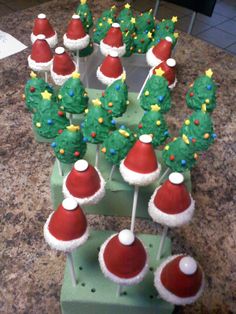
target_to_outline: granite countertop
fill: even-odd
[[[22,52],[0,61],[0,120],[1,130],[0,137],[1,175],[0,192],[1,206],[0,217],[1,221],[0,260],[1,273],[0,278],[0,313],[59,313],[59,299],[65,260],[64,254],[54,252],[44,243],[42,227],[52,209],[50,198],[50,176],[54,159],[48,144],[40,144],[35,142],[31,128],[31,115],[27,112],[21,97],[25,83],[28,78],[27,59],[30,48]],[[214,77],[220,86],[218,92],[218,106],[213,114],[214,123],[218,139],[192,171],[193,196],[196,201],[197,206],[194,218],[188,226],[171,230],[169,234],[173,241],[173,249],[175,253],[186,252],[195,257],[205,270],[207,285],[203,296],[196,304],[179,309],[180,313],[236,313],[235,296],[236,287],[235,210],[233,195],[235,184],[235,122],[235,112],[236,58],[200,40],[181,33],[175,57],[178,63],[178,84],[173,93],[173,107],[167,119],[175,132],[190,112],[185,106],[184,95],[188,84],[206,69],[212,67],[214,71]],[[30,47],[30,36],[34,17],[41,12],[46,13],[59,33],[61,39],[64,31],[65,21],[69,19],[78,1],[64,1],[54,0],[54,1],[0,18],[0,29],[9,33]],[[91,226],[96,229],[110,229],[119,230],[127,226],[127,218],[119,218],[90,215],[88,219]],[[145,220],[137,219],[137,232],[156,233],[161,231],[154,223]],[[112,2],[108,1],[90,1],[95,17]]]

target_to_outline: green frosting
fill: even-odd
[[[60,89],[58,97],[60,106],[63,106],[65,111],[69,113],[76,114],[82,113],[87,108],[88,104],[88,99],[89,101],[88,95],[84,88],[82,83],[79,78],[74,78],[73,76],[67,80]]]
[[[87,115],[84,121],[81,126],[83,127],[82,131],[84,135],[84,141],[87,142],[98,144],[98,143],[102,143],[108,135],[110,131],[115,129],[115,122],[112,118],[112,117],[106,110],[101,107],[101,103],[97,100],[100,104],[100,105],[97,104],[90,107],[87,112]]]
[[[134,41],[133,37],[130,32],[126,32],[128,33],[123,33],[123,41],[126,45],[126,52],[124,56],[122,57],[128,57],[132,55],[134,51]]]
[[[202,111],[197,111],[192,114],[188,119],[186,119],[180,131],[180,135],[182,136],[184,134],[188,137],[192,146],[195,151],[203,151],[207,150],[209,146],[213,143],[215,136],[213,129],[213,125],[212,120],[209,114]]]
[[[144,114],[138,125],[137,132],[138,137],[143,134],[151,134],[152,136],[152,143],[155,148],[159,146],[164,143],[169,136],[168,129],[167,125],[163,116],[159,111],[152,110],[144,113]]]
[[[99,18],[95,26],[93,37],[94,42],[98,44],[100,44],[100,42],[106,35],[111,26],[111,24],[106,21],[108,20],[104,17],[105,18]]]
[[[169,89],[167,80],[162,76],[152,75],[148,80],[141,95],[140,99],[140,103],[141,107],[145,110],[151,110],[153,104],[158,106],[161,113],[165,113],[170,110],[171,106],[170,90]]]
[[[150,10],[150,11],[142,13],[136,18],[136,24],[135,24],[137,32],[140,33],[147,32],[151,31],[152,33],[155,28],[155,20],[152,13],[152,10]]]
[[[174,33],[175,29],[175,22],[172,21],[172,19],[164,19],[156,25],[156,32],[163,33],[167,32],[170,33]]]
[[[89,45],[85,48],[81,50],[79,50],[79,55],[80,59],[82,57],[86,57],[92,54],[94,50],[93,43],[91,39]]]
[[[118,17],[117,20],[119,23],[123,20],[130,19],[134,17],[131,9],[130,8],[126,8],[124,7],[120,12]]]
[[[112,8],[103,11],[101,15],[101,18],[105,18],[107,19],[111,18],[113,21],[115,18],[116,7],[114,6],[110,7]]]
[[[147,50],[151,40],[146,33],[139,33],[141,34],[136,34],[136,36],[134,38],[134,52],[142,54],[147,52]]]
[[[187,105],[190,108],[194,110],[200,110],[202,109],[207,111],[208,112],[212,112],[216,106],[216,86],[212,78],[206,75],[204,75],[199,77],[194,81],[193,86],[190,87],[186,95],[186,99]]]
[[[105,158],[110,162],[115,165],[119,165],[121,160],[123,160],[126,156],[128,152],[131,148],[135,142],[135,138],[131,131],[127,128],[125,126],[121,126],[120,129],[113,132],[107,137],[103,143],[103,145],[101,151],[105,154]]]
[[[128,88],[125,82],[124,83],[122,79],[120,79],[115,81],[110,85],[108,86],[100,99],[103,108],[108,111],[108,113],[115,117],[119,117],[123,115],[127,108],[128,100]]]
[[[43,98],[38,109],[33,116],[33,124],[34,128],[39,135],[43,137],[48,139],[55,138],[65,127],[69,125],[69,121],[66,117],[65,112],[61,109],[58,108],[57,104],[50,100],[44,99]]]
[[[69,163],[74,163],[78,160],[83,158],[86,152],[86,149],[87,145],[83,140],[83,135],[81,131],[80,132],[79,127],[69,126],[60,134],[56,137],[54,142],[51,145],[58,160],[64,163],[71,164]]]
[[[132,23],[130,18],[128,16],[127,18],[122,20],[120,22],[119,21],[121,30],[123,33],[130,32],[132,35],[135,31],[135,23]]]
[[[162,153],[162,157],[167,167],[168,167],[172,170],[170,171],[183,172],[189,170],[195,165],[197,157],[197,154],[193,152],[191,145],[185,143],[185,141],[181,138],[177,138],[177,139],[171,142],[167,145],[165,147]]]
[[[87,3],[85,2],[84,4],[83,2],[79,4],[76,10],[76,13],[79,15],[82,22],[83,26],[87,33],[89,32],[89,30],[93,25],[93,20],[92,13]]]

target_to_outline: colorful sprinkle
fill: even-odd
[[[59,152],[60,154],[64,154],[65,153],[64,149],[60,149]]]

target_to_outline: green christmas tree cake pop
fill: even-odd
[[[78,6],[76,10],[76,13],[79,15],[82,22],[84,28],[87,33],[88,33],[90,29],[93,25],[93,20],[92,13],[87,3],[87,0],[80,0],[80,4]]]
[[[116,130],[109,135],[105,140],[103,143],[102,149],[101,150],[104,154],[106,159],[114,165],[119,165],[121,160],[124,159],[128,152],[131,148],[135,142],[135,138],[131,131],[127,128],[125,126],[121,126],[118,130]]]
[[[151,134],[152,136],[152,143],[155,148],[156,148],[164,143],[169,136],[168,129],[167,125],[163,116],[155,105],[152,105],[150,111],[146,111],[143,116],[138,125],[137,132],[138,137],[143,134]]]
[[[132,55],[134,51],[134,39],[131,33],[129,32],[125,33],[123,33],[123,42],[125,43],[126,47],[126,52],[124,56],[122,57],[128,57]]]
[[[165,147],[162,153],[162,157],[167,167],[171,169],[171,171],[179,172],[183,172],[187,170],[190,170],[195,164],[198,157],[197,153],[194,152],[191,145],[189,140],[186,135],[183,135],[181,139],[181,137],[176,138],[171,142],[167,145]]]
[[[85,111],[87,115],[84,121],[81,126],[82,126],[82,131],[84,135],[84,141],[96,144],[102,143],[108,135],[110,131],[115,129],[115,120],[113,120],[111,115],[104,109],[102,108],[101,103],[98,99],[94,99],[96,100],[93,100],[93,104],[90,108],[85,110]]]
[[[136,25],[135,23],[137,33],[142,33],[147,32],[145,33],[152,32],[155,30],[155,20],[152,13],[152,9],[148,11],[140,14],[136,19]]]
[[[131,5],[128,3],[127,2],[124,6],[124,7],[120,12],[118,17],[117,20],[120,23],[123,19],[124,21],[127,17],[128,18],[130,19],[134,17],[131,9]]]
[[[140,100],[141,107],[145,110],[151,110],[152,106],[152,105],[156,105],[156,107],[161,113],[165,113],[170,110],[171,106],[170,90],[169,89],[167,80],[162,76],[164,72],[160,69],[160,68],[156,70],[156,74],[152,75],[148,80],[145,86],[141,95]]]
[[[128,88],[126,84],[124,79],[118,79],[108,86],[100,99],[103,108],[110,114],[115,117],[119,117],[123,115],[127,108],[128,100]]]
[[[83,141],[83,135],[81,131],[79,126],[78,126],[71,125],[66,127],[61,134],[60,134],[56,137],[54,142],[51,145],[58,160],[63,163],[69,164],[74,163],[78,160],[83,158],[86,152],[86,148],[87,144]]]
[[[163,34],[165,36],[167,36],[166,33],[171,34],[169,33],[174,33],[175,29],[175,24],[178,20],[177,16],[173,16],[172,19],[164,19],[159,23],[156,26],[156,31],[162,38]]]
[[[127,3],[121,11],[117,19],[117,20],[120,25],[122,32],[127,33],[125,32],[130,32],[132,35],[135,31],[135,26],[136,20],[134,17],[130,8],[130,5]]]
[[[190,142],[193,147],[195,151],[204,151],[208,149],[208,148],[213,142],[216,137],[216,136],[213,130],[213,125],[212,120],[209,114],[203,111],[197,111],[192,114],[188,119],[186,119],[180,131],[180,135],[182,136],[184,134],[189,138]]]
[[[56,137],[57,135],[61,133],[64,128],[69,125],[69,121],[66,117],[65,112],[61,109],[59,109],[56,103],[51,99],[52,95],[46,91],[42,93],[42,99],[38,109],[34,114],[33,117],[33,124],[34,128],[37,133],[38,134],[44,138],[48,139],[52,139]]]
[[[36,112],[40,103],[42,99],[42,97],[41,93],[45,91],[46,90],[52,94],[53,90],[42,78],[38,78],[36,74],[35,74],[32,70],[30,74],[30,78],[27,82],[25,88],[25,93],[23,94],[23,98],[25,101],[26,106],[28,110],[32,112]]]
[[[205,75],[198,77],[190,87],[186,95],[186,98],[187,106],[192,109],[196,111],[201,109],[207,112],[211,113],[214,109],[216,106],[216,85],[213,80],[212,77],[213,73],[211,69],[207,69],[209,70],[205,71]]]
[[[95,43],[100,44],[100,41],[105,37],[113,22],[113,19],[111,18],[102,17],[98,19],[94,29],[93,39]]]
[[[135,35],[134,40],[134,52],[141,54],[142,54],[146,53],[149,45],[151,41],[152,35],[151,31],[146,34],[147,33],[140,33]]]
[[[58,97],[60,106],[63,106],[64,110],[69,113],[74,114],[79,114],[83,112],[87,108],[88,104],[88,100],[89,100],[87,92],[86,92],[80,79],[80,74],[76,72],[74,72],[71,77],[66,81],[60,89]]]

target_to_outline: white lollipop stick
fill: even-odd
[[[160,243],[157,254],[157,261],[159,261],[161,257],[162,253],[163,247],[167,233],[168,229],[168,226],[165,225],[163,229],[163,232],[161,238]]]
[[[131,232],[134,232],[135,221],[136,215],[137,204],[138,198],[139,187],[135,185],[134,190],[133,204],[132,209],[131,223],[131,227],[130,228]]]
[[[72,253],[71,252],[67,252],[69,253],[66,253],[68,260],[69,268],[71,276],[73,286],[76,287],[77,283],[75,272],[74,266]]]
[[[118,284],[117,291],[117,297],[119,297],[120,296],[122,292],[123,286],[119,285]]]
[[[47,71],[44,72],[45,77],[45,81],[47,84],[48,80],[48,75]]]
[[[85,82],[87,89],[89,87],[89,83],[88,76],[89,71],[87,71],[87,66],[88,68],[87,63],[88,59],[86,56],[84,59],[84,68],[85,78]]]
[[[110,172],[109,179],[107,180],[111,181],[112,179],[112,177],[116,168],[116,165],[113,165]]]
[[[100,145],[98,143],[96,149],[95,163],[95,167],[98,168],[99,160],[99,149]]]
[[[137,99],[138,101],[144,89],[149,78],[151,77],[153,68],[149,71],[149,72],[144,82],[138,95]]]
[[[171,170],[170,168],[167,168],[163,174],[161,176],[158,181],[158,184],[160,184],[163,179],[167,176],[168,176],[168,175]]]
[[[63,176],[63,173],[60,161],[56,158],[58,169],[59,175],[62,176]]]
[[[69,113],[69,117],[70,125],[73,124],[73,114],[71,113]]]
[[[76,60],[77,70],[79,73],[79,50],[76,50]]]

